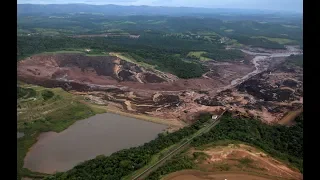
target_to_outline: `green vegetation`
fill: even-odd
[[[231,35],[230,37],[233,39],[237,40],[240,43],[245,45],[249,45],[253,47],[267,48],[270,49],[285,49],[284,45],[274,41],[274,40],[272,41],[268,39],[264,38],[258,38],[254,37],[254,38],[249,36],[243,35]]]
[[[214,166],[217,168],[221,171],[229,171],[230,169],[230,165],[229,165],[226,163],[222,163],[224,162],[220,163]]]
[[[36,91],[34,89],[30,88],[26,88],[20,87],[18,85],[17,90],[17,98],[19,99],[23,99],[21,98],[26,99],[31,98],[36,96]]]
[[[162,166],[155,171],[150,174],[146,179],[147,180],[157,180],[161,179],[164,175],[181,170],[187,169],[191,169],[195,167],[195,165],[192,159],[186,155],[184,154],[186,153],[182,152],[173,157],[172,159],[168,160],[164,166]]]
[[[175,148],[181,144],[179,143],[177,144],[172,145],[169,147],[164,149],[158,153],[152,156],[151,160],[143,167],[135,171],[127,176],[121,179],[124,180],[130,180],[135,177],[139,174],[146,170],[148,168],[156,163],[163,157],[169,153]]]
[[[199,130],[202,126],[211,116],[206,114],[200,116],[198,121],[192,125],[181,129],[180,130],[166,135],[162,134],[159,134],[158,138],[147,143],[142,146],[121,150],[107,157],[101,156],[92,160],[86,161],[76,166],[72,169],[64,173],[58,173],[52,176],[47,177],[46,179],[53,179],[57,180],[62,179],[66,179],[70,180],[77,179],[106,179],[115,180],[120,179],[143,167],[149,163],[152,159],[155,154],[159,153],[165,149],[181,141],[181,139],[185,138],[193,134]]]
[[[240,164],[245,165],[246,166],[247,165],[251,165],[249,164],[253,163],[253,160],[249,158],[245,157],[246,158],[242,158],[238,160]]]
[[[200,161],[200,162],[205,160],[210,157],[210,156],[203,152],[194,152],[193,155],[194,159],[196,159]]]
[[[18,60],[40,53],[81,53],[91,56],[112,54],[128,61],[137,63],[147,68],[152,68],[172,73],[181,78],[192,78],[199,77],[208,70],[201,61],[213,59],[219,61],[233,61],[244,58],[244,54],[237,50],[226,50],[225,45],[241,46],[245,45],[257,47],[276,49],[284,49],[284,44],[299,44],[302,48],[302,23],[298,20],[292,20],[284,25],[276,21],[261,23],[257,21],[266,21],[264,17],[257,19],[251,17],[247,20],[243,20],[236,17],[228,17],[226,21],[209,17],[132,16],[106,16],[99,14],[84,13],[66,14],[62,13],[54,16],[40,15],[18,15],[18,21],[17,56]],[[81,98],[70,94],[60,89],[49,89],[36,86],[21,85],[17,87],[18,109],[18,132],[24,132],[24,136],[18,139],[18,180],[23,176],[36,177],[47,176],[44,174],[31,172],[23,167],[23,160],[28,150],[36,141],[37,136],[42,132],[53,131],[60,132],[76,121],[105,111],[98,108],[81,103]],[[288,162],[297,167],[303,172],[303,140],[303,120],[302,116],[297,119],[297,124],[291,127],[277,126],[268,126],[256,120],[246,119],[234,119],[229,115],[225,115],[217,126],[192,142],[193,146],[199,148],[209,145],[236,141],[240,141],[253,145],[278,158]],[[202,116],[195,124],[170,134],[160,134],[158,138],[142,146],[119,151],[107,157],[103,156],[82,163],[67,172],[49,176],[45,179],[89,179],[104,179],[117,180],[125,177],[129,178],[155,162],[167,153],[181,140],[197,133],[201,127],[210,117]],[[194,168],[193,159],[205,159],[205,155],[201,153],[194,153],[192,158],[182,153],[175,156],[164,165],[151,174],[147,179],[159,179],[164,175],[178,170]],[[72,35],[92,35],[106,33],[115,33],[123,35],[136,34],[141,36],[137,38],[131,38],[123,36],[113,37],[93,37],[73,38]],[[289,56],[287,64],[303,67],[303,56]],[[251,164],[248,160],[242,159],[240,164]],[[220,43],[220,37],[226,37],[225,43]],[[221,170],[229,170],[222,163]],[[92,50],[88,53],[86,49]]]
[[[244,58],[244,53],[242,51],[238,50],[213,50],[209,53],[207,53],[203,55],[205,57],[216,60],[217,61],[231,61],[238,60],[242,58]]]
[[[289,55],[291,56],[287,57],[285,64],[289,65],[290,66],[296,66],[303,67],[303,55]]]
[[[235,119],[231,117],[231,114],[225,113],[221,120],[221,122],[207,133],[194,139],[191,145],[201,150],[207,147],[217,146],[242,143],[253,145],[277,158],[281,159],[299,168],[303,174],[303,165],[302,167],[303,159],[303,136],[302,138],[303,130],[303,114],[296,119],[296,125],[291,127],[279,126],[270,126],[263,123],[258,120],[248,119]],[[194,160],[205,160],[208,155],[202,152],[194,152],[191,157],[187,152],[188,148],[185,151],[178,154],[168,161],[161,167],[149,175],[146,179],[160,179],[166,175],[174,172],[186,169],[199,169],[194,163]],[[253,160],[248,158],[243,158],[238,160],[239,162],[239,168],[245,167],[256,168],[252,164]],[[214,166],[222,171],[229,171],[231,166],[225,163],[221,163]]]
[[[235,140],[245,142],[253,145],[263,150],[273,156],[289,163],[296,167],[303,173],[303,115],[299,116],[296,120],[296,124],[291,127],[282,126],[278,125],[274,126],[270,126],[263,123],[258,120],[246,119],[238,119],[232,118],[230,114],[227,114],[222,117],[221,121],[218,125],[211,129],[211,131],[199,137],[195,138],[192,144],[195,146],[201,146],[209,143],[214,141],[223,140]]]
[[[292,23],[300,28],[292,28],[286,27],[278,23],[268,23],[262,24],[255,21],[225,21],[211,18],[183,17],[141,16],[106,17],[100,14],[84,13],[79,14],[61,14],[58,16],[26,16],[22,15],[18,17],[18,23],[17,56],[19,60],[38,53],[63,51],[61,52],[74,51],[84,52],[88,55],[106,55],[110,52],[117,53],[135,61],[159,70],[168,72],[176,75],[181,78],[192,78],[199,77],[207,71],[202,62],[210,59],[214,59],[220,61],[226,61],[239,59],[244,56],[241,52],[233,50],[225,50],[225,45],[233,45],[238,47],[242,44],[256,47],[260,47],[276,49],[283,49],[285,44],[296,42],[302,45],[302,26],[298,24]],[[97,35],[105,33],[114,33],[127,36],[103,37],[91,37],[73,38],[72,35]],[[221,37],[225,37],[232,40],[223,43],[219,42]],[[140,35],[138,39],[128,37],[129,34],[136,35]],[[90,49],[90,52],[86,52],[85,49]]]
[[[28,150],[36,141],[37,136],[42,132],[46,132],[50,131],[61,132],[78,120],[87,118],[103,111],[88,106],[79,102],[81,98],[68,93],[59,88],[49,89],[36,86],[20,85],[18,87],[18,126],[17,130],[25,135],[17,140],[18,154],[18,164],[17,168],[18,175],[18,179],[25,176],[30,177],[42,177],[46,174],[32,172],[27,169],[23,168],[23,162]]]
[[[52,91],[48,90],[43,90],[41,93],[42,96],[45,101],[53,97],[54,95],[54,93]]]
[[[268,40],[271,41],[278,43],[282,45],[295,45],[299,43],[295,40],[288,39],[284,38],[273,38],[261,36],[257,37],[253,37],[256,38],[263,38]]]
[[[203,56],[201,55],[208,53],[204,51],[192,51],[188,53],[187,57],[193,58],[194,59],[198,59],[202,61],[205,61],[210,60],[212,59]]]
[[[181,78],[189,78],[200,77],[206,70],[202,64],[195,62],[189,63],[174,55],[184,53],[185,55],[194,47],[193,41],[183,40],[172,41],[171,38],[163,38],[155,36],[148,36],[137,40],[129,40],[126,38],[92,38],[86,39],[62,37],[18,37],[18,60],[37,53],[46,52],[51,52],[74,49],[84,49],[89,48],[95,50],[96,52],[103,51],[127,53],[137,61],[152,65],[156,68],[160,70],[172,73]],[[208,45],[199,41],[197,45],[200,47],[202,43],[206,47],[214,47],[214,45]],[[154,39],[154,43],[150,44],[150,40]],[[179,47],[180,41],[184,46]]]

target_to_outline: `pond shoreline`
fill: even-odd
[[[102,113],[76,122],[63,131],[58,133],[52,131],[48,132],[42,133],[37,137],[37,142],[32,145],[24,159],[24,168],[30,169],[31,171],[51,174],[57,171],[65,171],[84,161],[95,158],[97,156],[102,154],[107,156],[120,150],[142,145],[156,138],[158,134],[162,132],[168,128],[168,126],[126,117],[110,113]]]

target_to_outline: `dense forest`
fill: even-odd
[[[275,157],[286,161],[299,168],[303,172],[303,130],[303,114],[297,117],[295,121],[295,125],[291,127],[279,126],[270,126],[260,122],[259,120],[247,119],[236,119],[231,117],[231,114],[226,113],[222,118],[220,123],[209,131],[209,132],[198,137],[193,140],[192,145],[196,147],[216,142],[219,140],[232,140],[241,141],[260,148]],[[164,176],[173,172],[188,169],[192,169],[196,168],[194,161],[195,157],[189,156],[184,152],[176,155],[155,171],[150,174],[146,179],[149,180],[159,180]]]
[[[52,4],[45,6],[38,5],[34,4],[18,4],[17,8],[17,12],[18,16],[25,15],[25,16],[40,15],[50,15],[55,16],[68,13],[73,14],[86,14],[88,15],[93,14],[97,15],[110,17],[116,14],[120,16],[130,15],[159,16],[186,16],[209,17],[213,17],[224,20],[234,20],[232,21],[241,20],[251,20],[273,22],[298,23],[302,23],[302,13],[292,13],[288,12],[286,13],[274,11],[267,11],[243,9],[225,9],[217,8],[213,9],[209,8],[181,7],[167,7],[145,6],[130,6],[108,5],[100,5],[100,6],[85,4]]]
[[[82,163],[76,166],[72,169],[64,173],[58,173],[52,176],[45,178],[47,180],[53,179],[58,180],[74,180],[78,179],[95,180],[103,179],[104,180],[119,180],[123,177],[141,168],[147,164],[151,160],[152,156],[164,149],[174,144],[179,142],[183,139],[193,134],[200,129],[202,124],[208,121],[212,116],[208,114],[203,114],[199,116],[198,121],[190,126],[183,128],[178,131],[166,135],[160,134],[156,139],[144,144],[143,146],[136,147],[119,151],[107,157],[103,156],[99,156],[96,158]]]
[[[244,53],[242,51],[238,50],[224,50],[217,49],[213,50],[209,53],[207,53],[203,54],[203,56],[208,58],[213,59],[217,61],[224,61],[228,60],[231,61],[240,59],[244,58]]]
[[[286,58],[286,64],[290,66],[296,66],[303,67],[303,55],[290,55],[290,56]]]
[[[76,13],[74,14],[37,15],[22,15],[18,16],[18,33],[26,34],[27,33],[44,33],[44,30],[51,32],[51,35],[64,34],[64,35],[93,34],[97,34],[117,31],[118,32],[125,32],[133,34],[141,34],[147,30],[156,31],[162,33],[192,33],[196,34],[200,32],[214,32],[223,36],[233,35],[258,36],[264,36],[278,38],[285,38],[297,40],[302,40],[302,24],[298,21],[300,17],[296,17],[297,21],[292,23],[278,22],[262,22],[257,19],[255,20],[231,20],[225,21],[221,19],[210,17],[182,16],[178,17],[162,16],[145,16],[141,15],[123,16],[105,16],[100,14],[80,13]]]
[[[182,16],[178,17],[163,16],[145,16],[141,15],[125,16],[107,16],[99,14],[81,13],[69,14],[63,14],[45,15],[18,15],[17,32],[19,36],[34,36],[38,35],[53,36],[62,36],[100,34],[107,33],[136,34],[143,36],[151,35],[166,36],[170,36],[171,38],[164,39],[158,38],[153,39],[147,38],[149,43],[153,46],[156,44],[160,46],[166,46],[166,43],[171,44],[172,48],[184,46],[185,42],[180,39],[189,39],[205,41],[209,41],[210,35],[214,34],[217,38],[228,37],[246,45],[250,45],[267,48],[283,48],[283,44],[275,41],[271,41],[265,38],[252,38],[257,37],[279,38],[288,40],[292,43],[302,45],[302,24],[298,21],[300,17],[295,17],[296,21],[288,23],[278,22],[262,22],[252,16],[249,20],[231,20],[225,21],[221,19],[210,17]],[[187,46],[195,50],[205,45],[203,44],[191,46],[191,41]],[[178,38],[172,38],[171,35],[179,33],[184,36]],[[212,48],[208,46],[203,49],[209,49]],[[212,43],[217,45],[217,42]]]
[[[198,146],[204,145],[218,140],[236,140],[248,143],[260,148],[275,157],[281,159],[290,163],[298,168],[303,173],[303,114],[296,118],[296,122],[294,126],[289,127],[278,125],[274,125],[272,126],[265,124],[258,120],[248,119],[242,119],[234,118],[229,114],[225,114],[218,125],[211,129],[211,131],[201,136],[194,139],[191,145]]]
[[[165,163],[165,165],[160,167],[160,168],[150,174],[146,179],[147,180],[157,180],[161,179],[162,176],[174,172],[186,169],[191,169],[195,167],[195,164],[191,158],[184,154],[184,152],[182,152],[176,155]]]
[[[232,35],[230,37],[236,40],[240,43],[246,45],[253,46],[251,47],[256,47],[272,49],[285,49],[284,45],[271,41],[267,39],[261,38],[253,38],[249,36],[241,35]]]

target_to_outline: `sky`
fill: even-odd
[[[17,0],[18,4],[23,4],[27,3],[34,4],[61,4],[76,3],[80,3],[100,5],[106,4],[127,5],[141,5],[156,6],[187,7],[194,7],[217,8],[229,8],[246,9],[269,10],[284,11],[303,12],[303,0]]]

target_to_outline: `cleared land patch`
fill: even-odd
[[[260,36],[255,37],[253,38],[263,38],[268,40],[274,42],[284,45],[289,44],[297,44],[299,43],[295,40],[283,38],[275,38]]]
[[[212,59],[203,56],[201,55],[208,53],[204,51],[192,51],[188,53],[187,57],[194,57],[202,61],[207,61]]]

